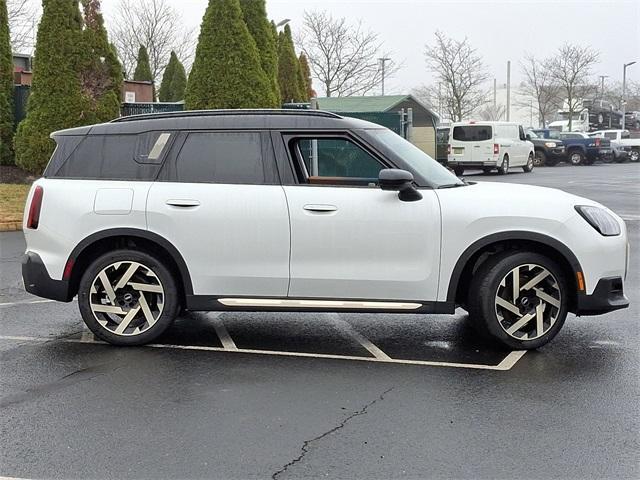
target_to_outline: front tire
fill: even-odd
[[[585,163],[585,156],[582,152],[578,150],[575,150],[569,153],[569,163],[574,166],[577,166]]]
[[[629,156],[629,160],[632,162],[638,162],[640,159],[640,150],[638,149],[634,149],[630,152]]]
[[[471,318],[492,341],[503,347],[510,349],[533,349],[541,347],[553,339],[563,326],[567,314],[568,292],[566,279],[561,268],[553,261],[545,256],[532,252],[519,252],[509,251],[493,256],[486,260],[474,274],[469,290],[468,309]]]
[[[545,165],[547,161],[547,157],[544,151],[540,150],[536,150],[535,152],[534,161],[534,166],[536,167],[540,167]]]
[[[533,171],[534,165],[534,154],[530,152],[526,165],[522,167],[522,168],[525,173],[529,173]]]
[[[172,323],[177,315],[180,306],[174,277],[164,264],[155,257],[140,251],[123,249],[107,253],[96,259],[86,270],[79,284],[78,301],[80,312],[87,327],[99,338],[114,345],[140,345],[151,342],[164,332]]]

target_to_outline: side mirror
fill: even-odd
[[[382,190],[390,190],[399,192],[398,197],[401,201],[416,201],[422,199],[422,195],[413,185],[413,175],[407,171],[399,169],[384,169],[379,172],[379,185]]]
[[[529,141],[531,140],[531,136],[530,134],[526,134],[525,138],[528,142]]]

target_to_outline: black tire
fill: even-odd
[[[159,259],[145,252],[123,249],[109,252],[99,257],[87,268],[80,281],[78,293],[78,302],[81,315],[86,325],[98,338],[115,345],[140,345],[151,342],[164,332],[172,323],[177,316],[180,306],[176,282],[172,273]],[[141,299],[135,297],[136,292],[145,297],[144,291],[129,291],[129,298],[132,303],[125,306],[119,302],[124,302],[125,292],[130,283],[119,289],[112,287],[117,299],[115,303],[101,304],[108,306],[113,305],[123,311],[127,308],[132,309],[138,305],[138,312],[130,323],[134,333],[117,334],[99,322],[92,308],[97,308],[101,303],[94,303],[94,307],[91,306],[91,289],[99,274],[104,270],[121,261],[126,268],[126,262],[134,262],[140,264],[154,275],[162,291],[162,303],[158,302],[155,306],[158,310],[156,316],[155,323],[148,322],[149,326],[139,333],[135,333],[135,329],[140,327],[133,328],[137,324],[141,326],[147,321],[143,318],[148,314],[144,310]],[[144,304],[151,305],[151,301],[145,300]],[[147,273],[143,279],[152,278]],[[115,269],[115,275],[121,275]],[[147,295],[157,295],[152,292]],[[108,296],[105,289],[104,295]],[[136,279],[135,274],[131,278]]]
[[[570,165],[576,166],[585,164],[585,156],[583,152],[579,150],[573,150],[568,153],[568,161]]]
[[[547,158],[545,164],[545,166],[552,167],[556,166],[559,162],[559,160],[555,158]]]
[[[544,166],[547,162],[547,157],[546,153],[542,150],[537,150],[535,151],[534,160],[534,165],[535,167],[539,167]]]
[[[567,302],[569,293],[567,287],[567,281],[563,271],[555,262],[543,255],[532,252],[507,251],[488,258],[478,269],[474,274],[470,285],[467,308],[474,326],[489,340],[504,348],[521,350],[539,348],[553,339],[563,326],[567,313]],[[539,337],[531,340],[518,339],[508,333],[501,324],[497,314],[496,297],[500,284],[507,274],[517,267],[531,264],[538,265],[548,270],[555,279],[560,293],[560,305],[556,313],[555,321],[545,333]]]
[[[609,164],[614,162],[615,161],[616,161],[615,155],[612,153],[611,154],[605,155],[601,157],[602,162],[606,164]]]
[[[508,155],[504,155],[503,160],[501,164],[498,168],[498,172],[500,175],[504,175],[508,174],[509,170],[509,159]]]
[[[465,169],[462,167],[456,166],[452,168],[456,176],[461,177],[464,173]]]
[[[485,167],[482,169],[484,174],[490,174],[492,172],[492,168],[490,167]]]
[[[640,149],[633,148],[629,154],[629,160],[632,162],[638,162],[640,159]]]
[[[533,171],[534,167],[534,154],[530,152],[526,165],[522,167],[522,168],[525,173],[529,173]]]

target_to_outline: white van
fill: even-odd
[[[465,168],[482,169],[486,174],[495,168],[501,174],[507,174],[510,167],[522,167],[525,172],[531,172],[533,168],[534,156],[534,145],[527,140],[522,126],[516,123],[502,122],[460,122],[451,124],[448,148],[448,165],[459,176],[464,173]]]

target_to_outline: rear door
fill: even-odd
[[[468,125],[460,125],[452,127],[452,137],[451,141],[452,149],[452,153],[455,161],[478,162],[486,161],[491,159],[493,148],[493,131],[491,125],[480,125],[470,124]]]
[[[195,295],[231,295],[286,296],[289,278],[289,220],[285,195],[279,180],[268,133],[253,131],[207,131],[183,133],[165,162],[158,180],[150,189],[147,204],[148,228],[171,242],[183,256],[189,270]]]

